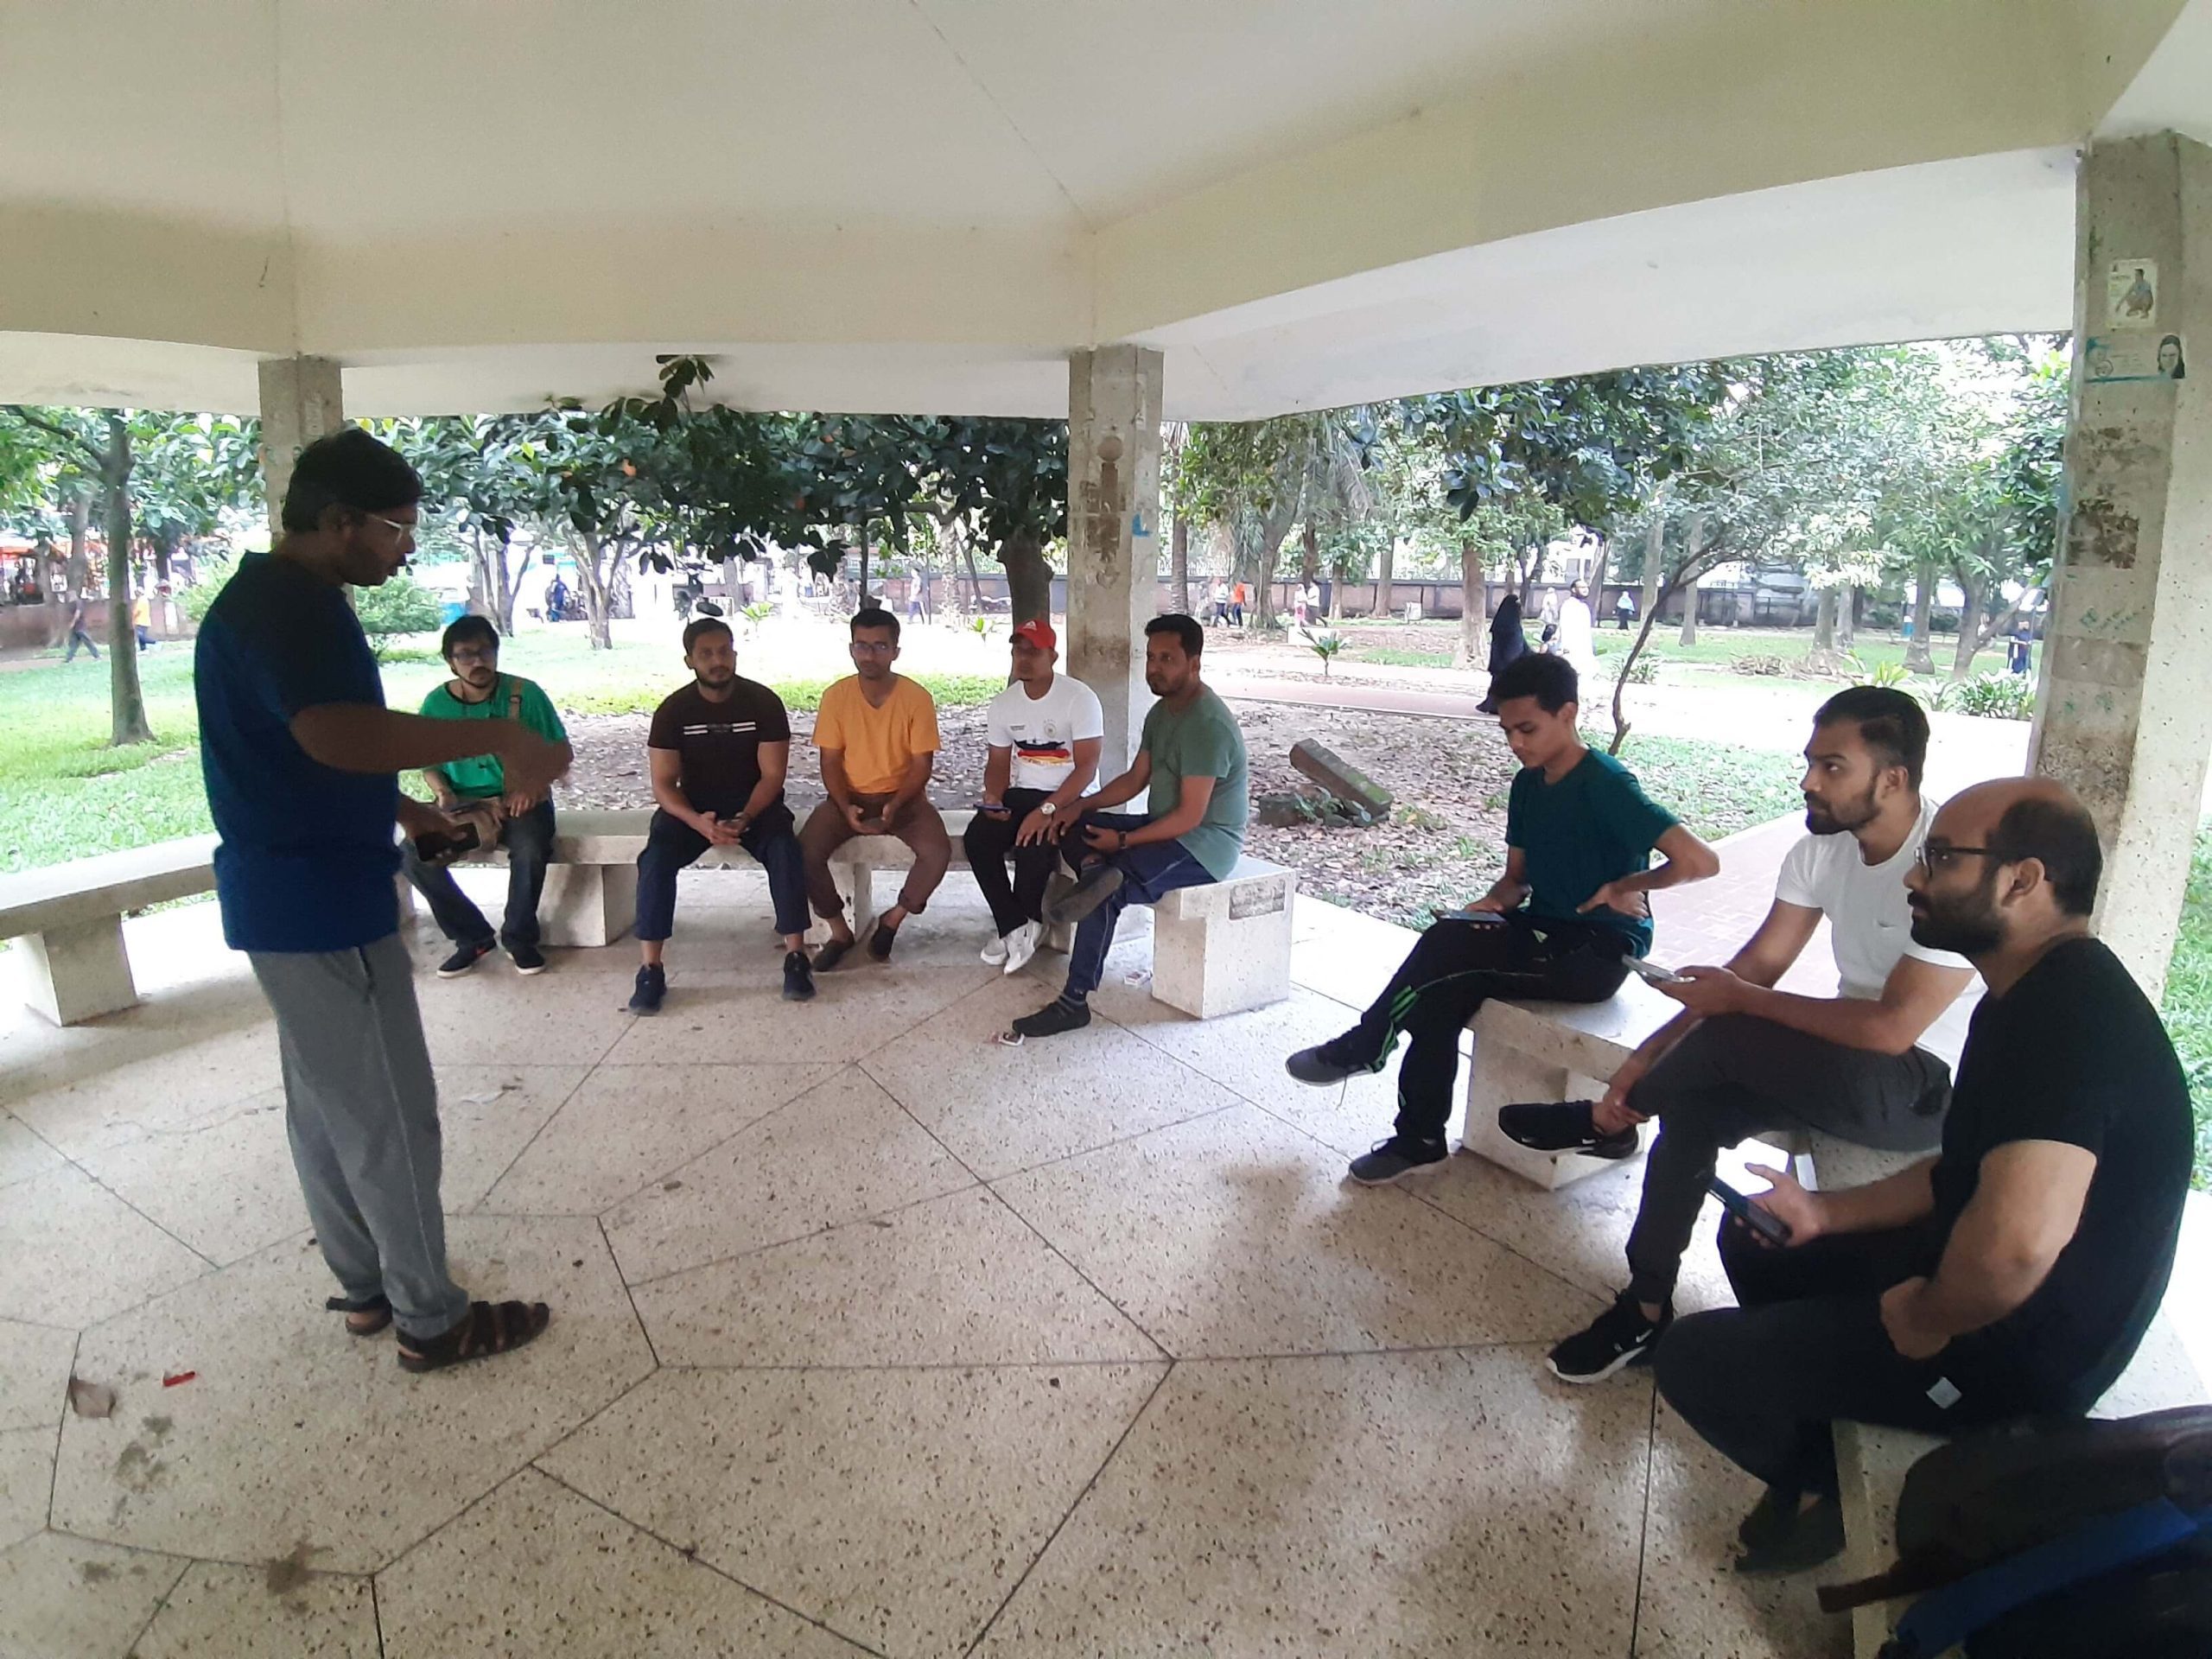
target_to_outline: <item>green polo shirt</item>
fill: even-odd
[[[537,683],[519,677],[500,674],[490,696],[481,702],[466,702],[451,691],[451,681],[442,682],[425,697],[419,712],[427,718],[459,721],[484,721],[507,717],[511,706],[524,726],[552,742],[566,741],[566,729],[549,697]],[[435,769],[445,774],[459,798],[474,800],[496,798],[504,793],[503,764],[497,757],[486,754],[445,763]]]

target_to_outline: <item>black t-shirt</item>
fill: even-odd
[[[741,811],[761,778],[758,751],[762,743],[789,742],[791,733],[787,713],[779,696],[767,686],[737,677],[730,696],[718,702],[707,699],[696,682],[666,698],[654,712],[647,743],[651,748],[678,751],[681,756],[680,788],[694,810],[727,817]]]
[[[2195,1146],[2190,1101],[2183,1072],[2158,1014],[2126,970],[2104,944],[2087,938],[2055,946],[2002,997],[1986,996],[1974,1014],[1953,1090],[1940,1160],[1932,1173],[1936,1236],[1945,1240],[1977,1187],[1981,1159],[2005,1142],[2041,1140],[2081,1146],[2097,1158],[2078,1226],[2041,1287],[2009,1317],[1959,1340],[1976,1363],[2050,1406],[2087,1410],[2126,1368],[2161,1303],[2174,1260]]]

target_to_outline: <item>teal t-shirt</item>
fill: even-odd
[[[1249,816],[1249,780],[1244,742],[1234,715],[1211,690],[1202,687],[1191,704],[1178,713],[1163,702],[1155,703],[1145,719],[1139,747],[1152,758],[1148,813],[1155,818],[1173,813],[1180,801],[1183,779],[1207,776],[1217,779],[1200,824],[1179,837],[1179,843],[1218,881],[1231,874],[1240,857]]]
[[[429,718],[462,721],[506,718],[511,706],[524,726],[552,742],[566,740],[565,728],[550,699],[537,683],[517,676],[499,675],[491,696],[480,703],[466,702],[451,692],[449,681],[442,683],[425,697],[419,712]],[[465,799],[487,799],[503,794],[503,765],[496,756],[483,755],[446,763],[438,768],[450,781],[457,795]]]
[[[1526,910],[1531,917],[1580,919],[1614,926],[1630,936],[1637,957],[1648,950],[1653,936],[1650,920],[1603,909],[1577,918],[1577,908],[1608,881],[1648,868],[1652,848],[1679,820],[1645,796],[1633,773],[1610,755],[1592,750],[1555,783],[1547,783],[1541,768],[1526,767],[1513,779],[1509,795],[1506,832],[1507,846],[1522,850],[1530,893]]]

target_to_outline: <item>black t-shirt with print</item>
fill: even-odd
[[[761,778],[758,751],[761,743],[788,742],[791,737],[787,711],[774,690],[740,676],[728,698],[717,702],[706,697],[696,682],[667,697],[655,710],[647,741],[651,748],[677,751],[681,756],[680,788],[695,810],[730,817],[741,811]]]
[[[2085,938],[2055,946],[2001,997],[1986,996],[1975,1012],[1951,1096],[1939,1161],[1932,1173],[1936,1237],[1946,1239],[1976,1190],[1981,1160],[1999,1146],[2041,1140],[2082,1147],[2097,1160],[2076,1230],[2040,1287],[2012,1314],[1960,1340],[1980,1363],[2051,1403],[2086,1410],[2123,1371],[2158,1309],[2174,1260],[2195,1146],[2190,1102],[2184,1074],[2157,1012],[2107,946]]]

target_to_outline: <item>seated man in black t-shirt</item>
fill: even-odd
[[[719,618],[699,617],[686,626],[682,638],[695,683],[671,695],[655,709],[648,739],[652,790],[658,806],[639,865],[636,932],[644,958],[628,1007],[640,1015],[658,1013],[666,991],[662,948],[672,931],[677,873],[712,846],[739,845],[766,868],[778,931],[785,946],[783,996],[800,1001],[815,996],[811,968],[803,945],[809,922],[803,857],[783,794],[791,738],[787,711],[772,689],[736,675],[732,630]]]
[[[1866,1186],[1812,1193],[1777,1170],[1758,1169],[1773,1185],[1753,1203],[1790,1230],[1781,1248],[1763,1244],[1739,1222],[1723,1224],[1722,1258],[1742,1306],[1681,1318],[1658,1344],[1658,1387],[1685,1421],[1769,1489],[1741,1528],[1741,1571],[1796,1570],[1830,1558],[1843,1545],[1830,1425],[1846,1419],[1942,1433],[2026,1413],[2082,1414],[2123,1371],[2159,1306],[2175,1255],[2195,1141],[2183,1071],[2154,1008],[2111,951],[2088,934],[2101,863],[2094,824],[2071,792],[2054,780],[2021,779],[1978,785],[1938,812],[1908,878],[1916,942],[1967,957],[1987,984],[1961,1059],[1939,1155]]]

